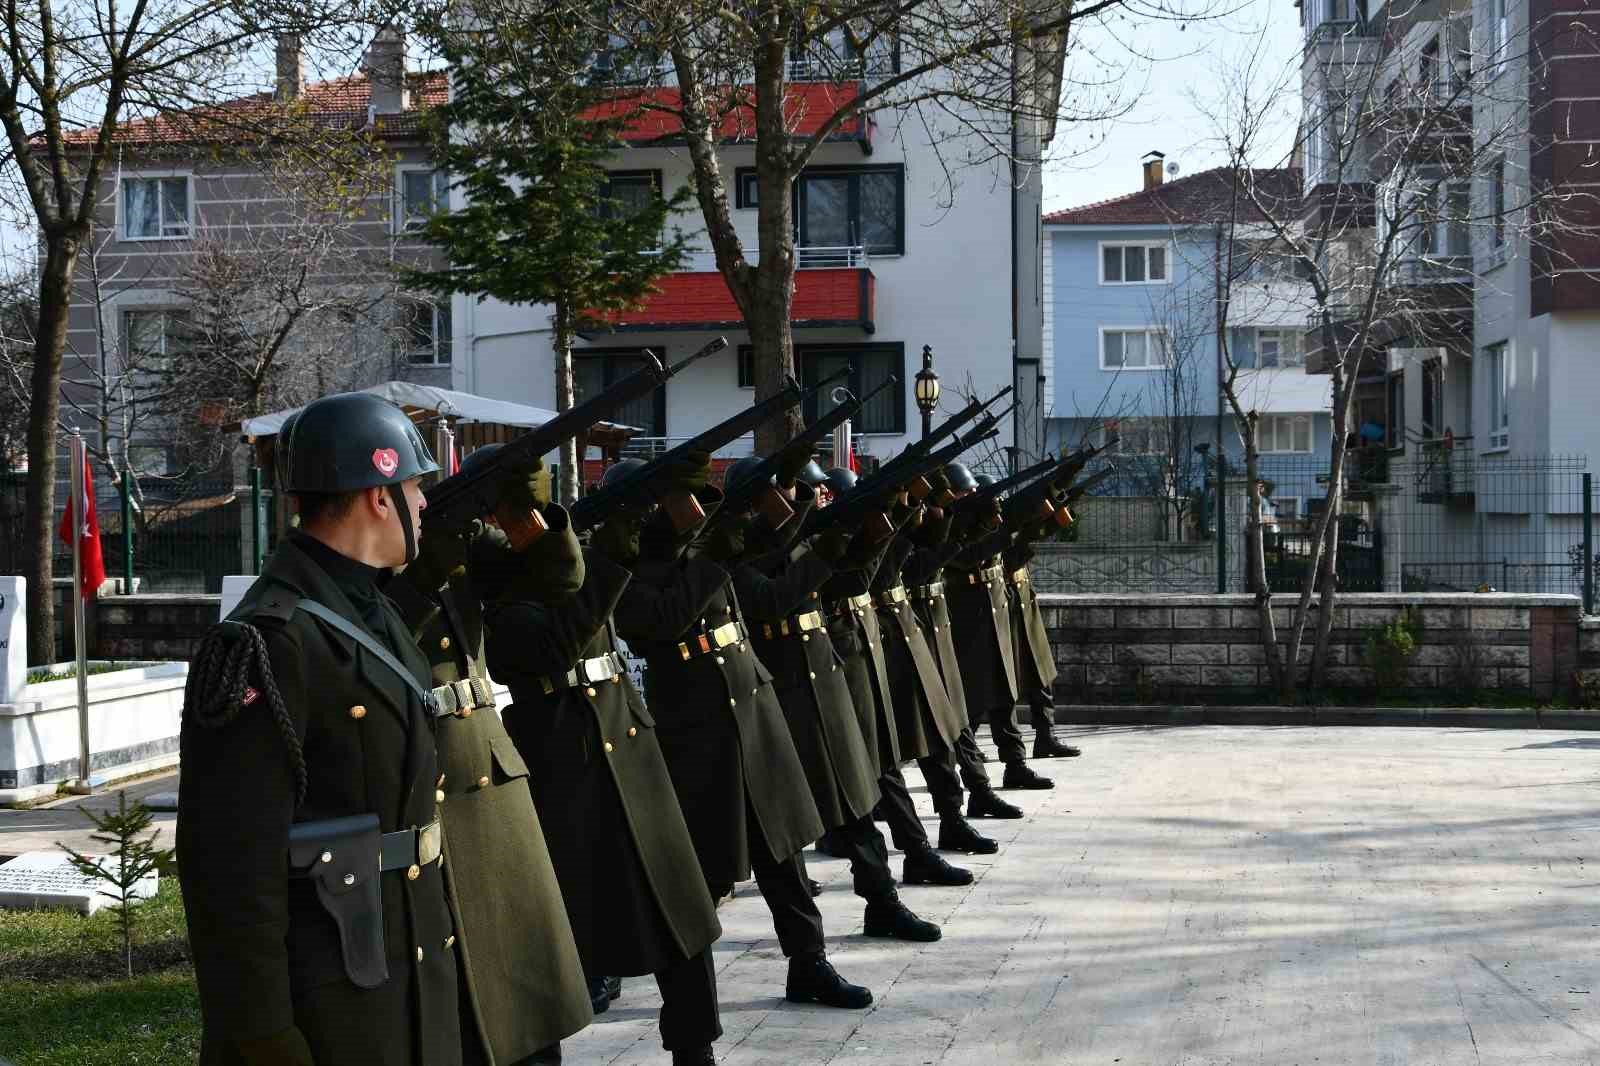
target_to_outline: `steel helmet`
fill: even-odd
[[[752,455],[741,458],[731,465],[727,470],[724,477],[723,484],[725,490],[738,486],[752,477],[763,460],[761,456]]]
[[[290,493],[340,494],[381,486],[392,486],[440,470],[414,423],[399,407],[371,393],[354,392],[331,395],[314,401],[286,419],[277,436],[277,468],[280,490]]]
[[[470,453],[461,463],[458,473],[463,474],[469,474],[485,463],[497,452],[505,446],[501,443],[492,443],[479,447]]]
[[[844,468],[836,467],[828,470],[823,483],[836,498],[850,491],[856,486],[858,479],[854,472]]]
[[[975,479],[967,466],[959,462],[952,462],[947,464],[943,471],[951,491],[957,493],[969,492],[975,490],[981,482]]]
[[[799,474],[796,480],[813,488],[824,483],[828,476],[814,459],[809,461]]]
[[[974,488],[981,488],[994,484],[996,479],[992,476],[987,474],[979,474],[974,479]]]
[[[643,468],[647,464],[643,460],[636,458],[627,458],[614,463],[605,470],[599,483],[602,488],[614,484],[622,478],[636,470]]]

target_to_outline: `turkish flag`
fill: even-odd
[[[94,495],[94,482],[87,455],[84,459],[83,483],[84,489],[82,500],[68,501],[58,531],[59,538],[68,545],[73,545],[73,530],[76,529],[81,553],[81,569],[82,583],[79,594],[86,600],[95,598],[99,588],[106,580]]]

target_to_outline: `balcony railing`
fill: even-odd
[[[1403,286],[1418,286],[1470,282],[1472,277],[1472,258],[1470,254],[1460,255],[1429,255],[1404,258],[1394,263],[1394,282]]]
[[[859,245],[837,246],[809,246],[797,245],[795,249],[797,270],[818,269],[863,268],[870,266],[869,256],[865,247]],[[702,249],[690,251],[685,258],[681,272],[713,273],[718,271],[714,252]],[[745,250],[746,261],[754,264],[759,257],[759,249],[747,246]]]

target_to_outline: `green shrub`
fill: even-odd
[[[1370,630],[1365,643],[1366,660],[1373,672],[1376,687],[1381,691],[1393,691],[1405,688],[1409,665],[1415,657],[1421,625],[1410,609],[1406,607],[1395,620]]]

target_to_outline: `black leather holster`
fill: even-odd
[[[292,824],[289,835],[289,864],[292,875],[306,877],[314,881],[318,898],[338,928],[346,974],[355,986],[374,988],[388,980],[380,876],[381,831],[377,814],[358,815]]]

